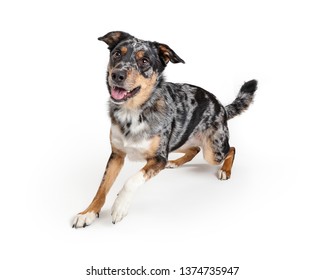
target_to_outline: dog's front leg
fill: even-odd
[[[73,222],[73,227],[78,228],[87,226],[91,224],[99,214],[100,211],[105,202],[106,196],[119,173],[124,163],[125,153],[122,152],[112,147],[112,152],[107,164],[103,178],[98,190],[93,200],[86,210],[79,213],[75,218]]]
[[[114,203],[111,211],[112,219],[113,224],[114,224],[120,221],[128,214],[128,210],[133,197],[135,193],[139,186],[143,184],[151,178],[159,173],[163,169],[165,168],[167,161],[163,156],[157,156],[153,158],[147,159],[147,164],[137,173],[128,179],[124,186],[119,193]]]

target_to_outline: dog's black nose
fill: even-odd
[[[121,70],[117,71],[114,71],[111,75],[113,81],[117,83],[119,83],[123,82],[126,78],[127,74],[125,70]]]

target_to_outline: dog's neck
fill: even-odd
[[[152,133],[156,133],[159,127],[159,123],[167,119],[168,113],[168,108],[165,97],[164,93],[164,82],[162,79],[159,84],[155,87],[150,97],[143,105],[136,108],[130,108],[109,102],[109,112],[112,123],[120,127],[122,131],[125,135],[125,137],[135,136],[135,134],[141,134],[142,136],[146,135],[150,137]]]

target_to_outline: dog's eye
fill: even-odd
[[[144,65],[148,65],[149,64],[149,60],[147,58],[143,58],[142,61],[143,66]]]
[[[150,66],[150,61],[149,59],[144,57],[145,58],[141,58],[138,62],[138,65],[142,68],[146,68]]]
[[[114,59],[117,59],[121,57],[121,53],[118,49],[118,51],[115,51],[112,55]]]

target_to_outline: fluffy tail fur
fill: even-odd
[[[228,120],[240,114],[247,109],[252,102],[254,98],[254,94],[257,89],[257,80],[253,80],[246,82],[241,88],[235,100],[230,104],[225,107],[227,114],[227,118]]]

